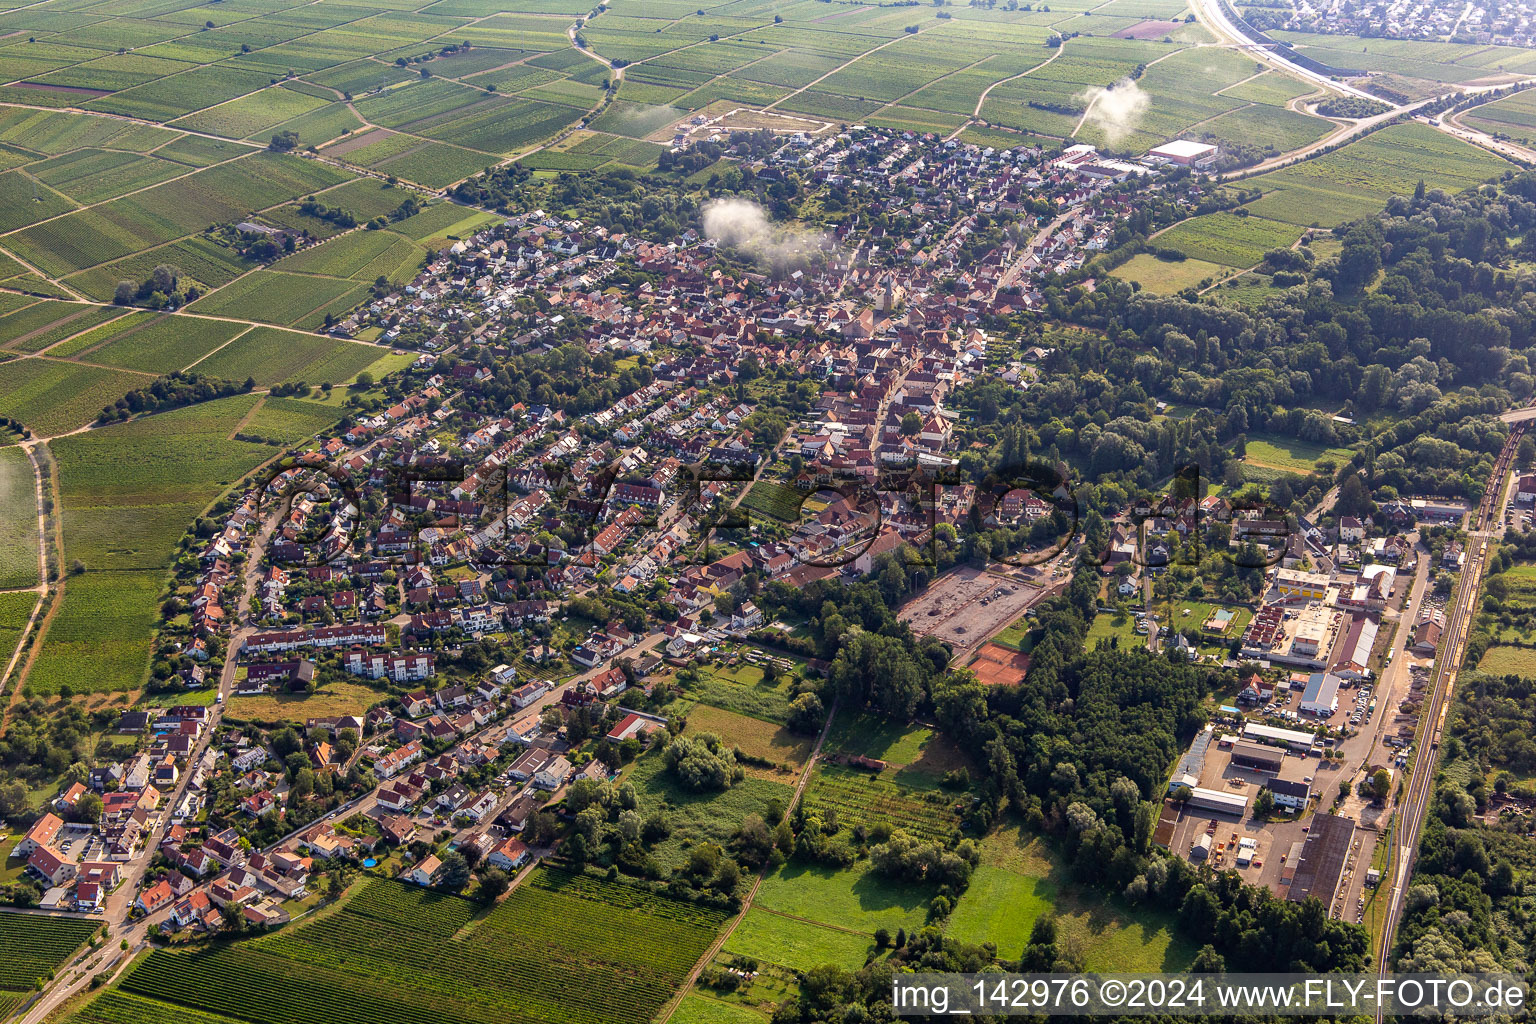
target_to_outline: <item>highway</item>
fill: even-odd
[[[1469,524],[1468,559],[1453,606],[1448,615],[1440,660],[1433,681],[1406,796],[1399,808],[1393,837],[1396,868],[1376,953],[1378,972],[1384,976],[1389,972],[1389,960],[1416,856],[1418,839],[1431,794],[1442,734],[1459,668],[1476,610],[1491,541],[1499,536],[1508,490],[1507,481],[1517,447],[1525,429],[1523,423],[1512,430],[1495,466],[1482,499]],[[1383,1021],[1384,1010],[1378,1009],[1377,1022]]]
[[[1286,58],[1279,52],[1257,43],[1240,30],[1223,8],[1222,0],[1195,0],[1193,6],[1197,15],[1219,38],[1224,37],[1233,45],[1260,60],[1283,69],[1296,76],[1342,94],[1375,102],[1385,102],[1380,97],[1304,67]]]

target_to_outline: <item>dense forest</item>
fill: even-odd
[[[1250,310],[1184,296],[1151,296],[1128,282],[1100,276],[1092,290],[1070,281],[1046,290],[1045,306],[1052,317],[1093,329],[1084,337],[1052,335],[1040,383],[1021,392],[987,377],[960,391],[956,404],[974,417],[973,436],[991,447],[980,459],[1006,459],[1031,455],[1063,460],[1100,485],[1150,486],[1181,464],[1198,461],[1209,478],[1220,480],[1248,436],[1262,431],[1325,446],[1358,446],[1354,461],[1379,499],[1405,493],[1478,494],[1507,432],[1496,414],[1536,392],[1529,351],[1536,337],[1536,273],[1518,264],[1536,250],[1536,174],[1525,173],[1458,195],[1420,188],[1412,197],[1393,197],[1382,216],[1335,228],[1339,254],[1319,258],[1308,244],[1268,254],[1264,268],[1295,284]],[[1153,405],[1160,400],[1194,410],[1182,419],[1159,419]],[[1040,337],[1037,323],[1020,323],[1026,337]]]

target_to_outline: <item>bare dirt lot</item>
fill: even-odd
[[[931,636],[948,643],[961,659],[1019,617],[1045,593],[1041,587],[966,566],[954,569],[937,580],[900,610],[898,615],[918,636]]]

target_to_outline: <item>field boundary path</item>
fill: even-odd
[[[24,627],[20,632],[16,647],[0,675],[0,693],[4,692],[5,687],[22,656],[26,643],[38,619],[40,610],[49,592],[47,561],[48,557],[47,516],[45,509],[41,466],[33,449],[38,442],[22,442],[21,447],[25,453],[32,471],[38,539],[38,583],[33,587],[24,589],[36,593],[38,597]]]
[[[701,972],[720,952],[748,913],[762,883],[771,869],[768,862],[758,872],[736,916],[705,952],[695,965],[678,991],[656,1016],[656,1024],[668,1024],[683,1000],[694,987]],[[802,772],[791,799],[784,811],[786,816],[793,812],[802,797],[839,709],[840,702],[834,701],[822,730]]]

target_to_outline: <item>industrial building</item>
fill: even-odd
[[[1246,812],[1249,803],[1245,792],[1229,792],[1193,787],[1186,806],[1192,809],[1219,814],[1228,814],[1240,817]]]
[[[1313,733],[1263,725],[1258,723],[1250,722],[1244,725],[1243,738],[1257,742],[1286,747],[1303,752],[1310,749],[1316,743]]]
[[[1337,709],[1339,686],[1342,680],[1335,674],[1324,672],[1311,674],[1298,709],[1300,713],[1323,717],[1331,716]]]
[[[1275,774],[1279,773],[1283,764],[1284,752],[1272,746],[1265,746],[1250,742],[1238,741],[1233,746],[1231,756],[1231,765],[1254,771]]]
[[[1356,681],[1369,677],[1368,663],[1378,635],[1379,624],[1369,616],[1360,615],[1354,617],[1342,640],[1336,645],[1334,662],[1329,671],[1343,678]]]
[[[1301,570],[1281,568],[1275,572],[1274,587],[1284,596],[1302,597],[1314,600],[1324,600],[1329,586],[1330,578],[1327,574],[1306,572]]]
[[[1327,905],[1332,903],[1349,851],[1355,824],[1353,820],[1327,813],[1318,813],[1311,818],[1310,832],[1301,852],[1286,898],[1297,903],[1315,895]]]
[[[1149,149],[1147,156],[1152,161],[1202,169],[1210,167],[1220,155],[1220,149],[1214,145],[1181,139]]]

